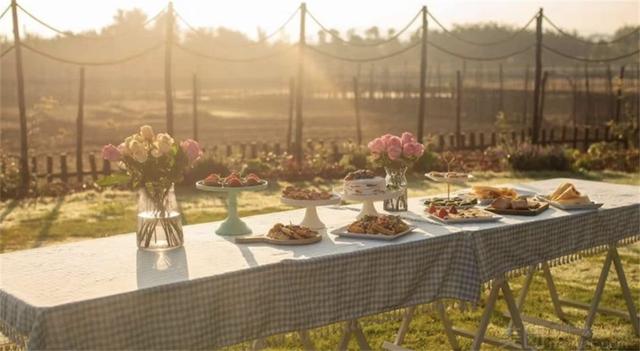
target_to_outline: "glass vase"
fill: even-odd
[[[139,190],[138,211],[138,223],[136,235],[138,248],[146,250],[166,250],[181,247],[184,241],[180,212],[179,212],[173,184],[167,187],[155,184],[149,185]]]
[[[407,166],[395,168],[385,167],[386,175],[386,186],[388,191],[400,191],[400,195],[396,197],[385,200],[383,206],[384,210],[390,212],[399,212],[408,210],[407,197],[407,180],[406,178]]]

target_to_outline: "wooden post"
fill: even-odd
[[[375,78],[375,64],[371,64],[369,72],[369,78],[368,99],[371,100],[374,98],[375,86],[374,80]]]
[[[427,61],[427,39],[428,32],[427,11],[427,7],[423,5],[422,12],[422,37],[421,50],[420,73],[420,91],[418,116],[417,137],[418,142],[423,142],[423,136],[426,102],[426,83]]]
[[[111,164],[109,160],[103,159],[102,174],[106,176],[110,175],[111,173]]]
[[[572,89],[573,100],[572,109],[572,121],[573,127],[577,127],[577,118],[578,98],[578,92],[577,81],[573,81],[571,85]]]
[[[536,39],[535,62],[534,87],[534,99],[533,120],[532,143],[537,145],[540,126],[539,109],[542,74],[542,38],[543,40],[542,31],[543,9],[540,8],[536,21]]]
[[[24,77],[22,61],[21,43],[19,29],[16,0],[12,0],[11,4],[13,27],[14,44],[15,62],[16,60],[17,91],[19,114],[20,136],[20,169],[22,185],[22,190],[24,193],[28,189],[30,181],[30,176],[28,162],[28,136],[24,84]]]
[[[89,156],[90,171],[93,181],[95,181],[98,179],[97,170],[96,158],[94,153],[90,153]]]
[[[53,158],[51,155],[47,155],[46,160],[46,179],[49,184],[53,179]]]
[[[462,95],[462,90],[463,92],[462,86],[463,82],[462,81],[461,73],[458,69],[456,72],[456,86],[457,90],[456,97],[456,123],[455,127],[456,133],[456,145],[458,149],[461,149],[460,145],[461,143],[461,117]]]
[[[166,110],[166,125],[167,131],[170,135],[174,135],[173,97],[172,78],[172,51],[174,32],[173,25],[174,27],[174,19],[173,6],[172,2],[169,2],[167,10],[165,28],[165,70],[164,74]]]
[[[546,86],[548,78],[548,72],[544,71],[542,82],[541,81],[540,103],[539,112],[538,110],[539,115],[538,128],[542,128],[542,126],[544,123],[544,114],[545,94]]]
[[[574,149],[577,149],[578,139],[578,128],[575,124],[573,130],[573,141],[572,145]]]
[[[585,85],[586,109],[585,107],[585,123],[586,125],[590,125],[592,121],[591,120],[591,106],[592,108],[591,101],[590,86],[589,77],[588,64],[585,63],[584,67]]]
[[[194,72],[192,79],[193,102],[193,108],[192,112],[193,116],[193,140],[199,140],[198,130],[199,132],[198,117],[198,104],[199,96],[197,76]]]
[[[586,152],[588,149],[590,140],[589,136],[590,132],[590,130],[588,126],[586,126],[584,132],[584,138],[583,142],[584,142],[583,146],[583,150]]]
[[[501,62],[499,65],[499,111],[503,111],[504,113],[504,95],[503,66]]]
[[[301,166],[303,158],[303,109],[304,87],[304,61],[306,41],[305,32],[306,8],[306,3],[302,2],[300,10],[300,25],[298,49],[297,87],[296,98],[296,135],[295,140],[296,150],[295,155],[298,166]]]
[[[60,177],[62,181],[65,185],[68,181],[68,173],[67,158],[67,154],[63,152],[60,156]]]
[[[354,103],[356,122],[356,131],[357,143],[358,145],[362,145],[362,139],[361,122],[359,108],[359,94],[358,77],[354,75],[353,80],[354,99]]]
[[[485,143],[484,133],[482,132],[480,132],[479,137],[479,143],[480,149],[484,149]]]
[[[79,86],[78,107],[76,123],[76,168],[77,178],[78,182],[82,183],[83,179],[83,134],[84,105],[85,77],[85,71],[84,67],[80,67],[79,72]]]
[[[291,149],[292,145],[292,137],[293,123],[295,100],[295,79],[292,77],[290,77],[289,82],[289,95],[288,118],[288,122],[286,138],[286,149],[289,154],[293,150]]]
[[[620,68],[620,73],[619,77],[620,83],[618,87],[617,94],[616,104],[615,115],[615,119],[616,123],[620,123],[620,117],[622,100],[623,96],[622,94],[623,90],[625,67],[623,64]]]
[[[525,69],[525,75],[523,91],[523,115],[522,122],[525,127],[527,123],[527,118],[528,96],[528,92],[529,78],[530,70],[528,64]]]
[[[608,116],[609,120],[613,120],[614,114],[615,99],[613,89],[613,74],[611,68],[611,67],[608,63],[606,70],[606,77],[607,81],[606,84],[606,89],[608,100]]]

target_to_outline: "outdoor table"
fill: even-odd
[[[157,253],[137,250],[134,233],[8,253],[0,255],[2,278],[0,282],[0,327],[3,334],[34,349],[191,349],[214,348],[285,332],[304,330],[341,321],[352,321],[360,317],[445,298],[473,301],[479,300],[480,285],[470,244],[457,228],[421,223],[415,233],[390,242],[336,237],[323,231],[323,242],[306,246],[239,245],[230,238],[215,235],[216,222],[185,226],[185,248]],[[303,209],[244,218],[256,233],[265,232],[276,222],[288,223],[302,215]],[[317,210],[330,229],[352,222],[358,212],[344,207],[322,207]],[[422,208],[416,198],[410,204],[416,211]]]
[[[540,325],[580,336],[579,349],[583,348],[586,341],[591,338],[591,328],[596,312],[601,311],[625,317],[631,321],[635,333],[640,336],[637,314],[626,280],[616,247],[640,240],[640,187],[572,179],[551,179],[524,184],[515,184],[518,188],[541,194],[550,194],[562,182],[571,182],[582,192],[588,195],[592,201],[605,203],[599,210],[580,210],[566,211],[552,207],[536,217],[503,215],[502,221],[490,223],[458,225],[472,243],[482,282],[492,284],[478,331],[472,332],[453,328],[445,317],[443,323],[448,333],[474,338],[473,350],[479,349],[482,342],[508,347],[527,347],[522,322]],[[591,304],[583,306],[577,302],[561,300],[558,296],[548,267],[572,262],[583,256],[601,253],[608,252]],[[534,271],[542,268],[556,313],[563,320],[562,304],[589,310],[584,326],[580,328],[521,315],[521,311]],[[509,310],[506,316],[512,318],[520,332],[520,346],[503,340],[484,337],[500,289],[503,294]],[[612,261],[616,269],[629,314],[625,316],[622,312],[597,308]],[[513,298],[507,278],[523,274],[527,274],[525,283],[517,302]],[[408,309],[405,319],[410,320],[412,311]],[[453,349],[458,347],[452,342]],[[401,339],[395,343],[401,344]]]

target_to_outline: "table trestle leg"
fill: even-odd
[[[360,350],[372,350],[368,343],[364,334],[357,319],[346,321],[343,335],[338,346],[338,350],[347,350],[349,342],[352,336],[355,336],[357,342]]]
[[[535,273],[535,266],[530,266],[528,269],[524,284],[518,296],[518,301],[517,299],[516,305],[521,314],[532,280]],[[513,321],[510,319],[506,333],[508,337],[511,337],[513,328]]]
[[[457,339],[453,331],[453,325],[451,321],[446,314],[446,311],[444,305],[441,301],[435,301],[435,308],[443,326],[446,336],[453,351],[459,351],[460,349]]]
[[[412,306],[405,309],[402,320],[401,325],[398,331],[397,335],[393,344],[396,345],[400,345],[403,343],[405,336],[408,331],[409,327],[414,315],[417,306]]]

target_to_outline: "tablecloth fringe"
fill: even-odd
[[[607,251],[610,245],[606,244],[596,246],[567,255],[563,256],[547,261],[548,267],[554,267],[572,263],[586,258],[601,254]],[[527,274],[531,266],[523,267],[512,270],[506,273],[505,276],[509,279],[521,276]],[[640,241],[640,234],[636,235],[630,236],[618,241],[615,245],[618,247],[625,246]],[[491,280],[483,284],[483,290],[490,290],[494,280]],[[534,270],[538,270],[542,269],[542,262],[533,265]]]
[[[4,322],[0,320],[0,333],[9,339],[13,343],[14,343],[17,349],[22,350],[26,350],[26,346],[27,344],[28,338],[21,333],[17,330]]]

